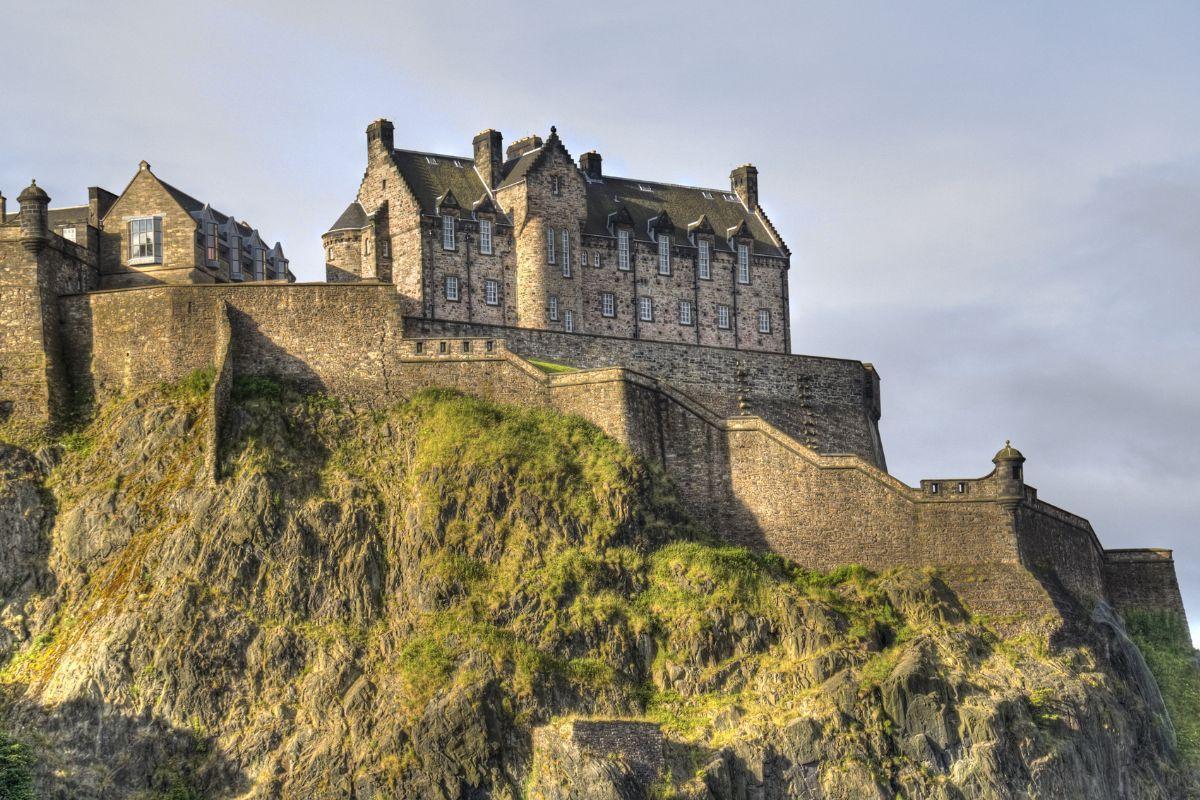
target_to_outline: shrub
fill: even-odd
[[[28,748],[23,744],[0,732],[0,800],[35,800],[31,772],[33,761]]]
[[[1200,768],[1200,665],[1197,661],[1197,652],[1192,648],[1185,621],[1180,615],[1168,612],[1130,612],[1125,615],[1128,632],[1141,650],[1158,684],[1175,730],[1180,754],[1194,768]]]
[[[240,401],[257,399],[264,400],[279,400],[283,394],[283,388],[281,384],[273,379],[261,376],[240,376],[235,379],[232,391],[233,398]]]

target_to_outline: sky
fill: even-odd
[[[793,350],[870,361],[882,375],[882,430],[890,470],[902,480],[987,474],[992,454],[1009,438],[1027,456],[1026,477],[1042,498],[1089,518],[1106,547],[1172,547],[1197,643],[1200,627],[1200,152],[1200,4],[1144,2],[679,3],[561,2],[456,3],[134,2],[74,3],[0,1],[0,51],[6,67],[0,95],[0,189],[11,199],[35,176],[59,206],[85,202],[89,184],[120,192],[145,158],[159,176],[281,241],[301,281],[323,279],[320,235],[353,197],[365,164],[365,126],[379,116],[393,120],[397,146],[470,156],[472,135],[491,126],[511,140],[556,126],[571,153],[599,150],[607,173],[722,189],[732,168],[747,161],[759,167],[761,200],[793,252],[790,280]]]

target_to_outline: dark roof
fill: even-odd
[[[357,201],[353,201],[349,205],[342,213],[329,229],[331,231],[351,229],[356,230],[366,227],[368,223],[368,218],[363,208]]]
[[[635,239],[648,240],[647,222],[664,211],[680,231],[705,216],[716,234],[718,247],[723,246],[729,231],[744,224],[754,243],[753,249],[756,254],[776,256],[786,255],[759,216],[747,210],[730,190],[708,189],[606,176],[601,181],[587,181],[588,207],[584,233],[610,235],[609,216],[623,206],[632,217]],[[440,199],[450,191],[464,207],[473,205],[487,193],[471,158],[395,149],[393,157],[402,175],[415,194],[424,214],[437,215]],[[523,180],[549,143],[504,162],[498,189],[513,185]],[[454,167],[455,160],[463,166]]]
[[[399,170],[425,213],[438,214],[439,200],[449,191],[463,206],[471,206],[488,192],[475,169],[473,158],[402,150],[394,150],[393,158]]]
[[[89,220],[89,208],[86,204],[82,206],[68,207],[57,209],[49,209],[47,213],[47,220],[49,228],[56,228],[62,226],[76,225],[80,226],[87,225]]]
[[[163,187],[184,209],[190,213],[199,211],[204,208],[204,203],[191,196],[168,183],[159,179],[160,183]],[[225,216],[214,210],[214,214],[224,221]]]

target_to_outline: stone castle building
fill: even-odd
[[[707,189],[605,175],[599,152],[584,153],[576,164],[553,127],[547,139],[529,135],[503,149],[501,132],[489,129],[474,137],[472,156],[454,156],[394,148],[393,123],[379,119],[367,129],[367,167],[357,196],[323,237],[328,281],[377,280],[394,284],[413,314],[429,319],[585,333],[784,353],[789,351],[788,286],[789,250],[759,203],[758,170],[748,163],[733,170],[729,189]]]
[[[32,184],[19,195],[20,212],[0,214],[0,438],[57,430],[66,420],[108,400],[203,369],[215,369],[206,443],[208,476],[220,479],[219,442],[234,377],[268,376],[366,405],[388,404],[426,386],[450,387],[502,401],[581,415],[665,470],[694,514],[731,542],[775,552],[816,570],[856,563],[878,571],[901,565],[935,567],[977,613],[1036,622],[1058,620],[1064,630],[1101,600],[1118,608],[1184,613],[1171,551],[1153,548],[1105,550],[1088,520],[1045,501],[1025,480],[1024,455],[1006,444],[982,476],[935,478],[910,487],[888,473],[878,423],[882,412],[879,374],[865,361],[793,354],[788,336],[787,248],[759,204],[756,169],[734,169],[729,192],[605,176],[595,152],[573,160],[556,134],[519,140],[502,155],[499,132],[477,135],[472,158],[394,149],[392,125],[381,119],[368,127],[368,165],[357,197],[323,237],[329,281],[296,285],[278,244],[270,249],[256,231],[160,181],[144,162],[121,196],[91,188],[88,206],[51,210],[46,192]]]

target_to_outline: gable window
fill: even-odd
[[[679,305],[679,323],[682,325],[693,325],[693,307],[691,301],[687,300],[682,300]]]
[[[630,231],[626,230],[618,230],[618,268],[627,272],[630,268]]]
[[[456,276],[450,275],[445,277],[445,296],[448,301],[460,301],[460,293],[459,278]]]
[[[129,260],[131,264],[159,263],[162,259],[162,217],[142,217],[129,220],[129,237],[130,245]]]
[[[494,306],[499,304],[499,283],[495,280],[486,280],[484,284],[485,304]]]
[[[492,254],[493,250],[492,237],[492,221],[484,219],[479,221],[480,252],[484,254]]]
[[[653,321],[653,302],[651,297],[639,297],[639,319],[643,321]]]
[[[728,305],[717,305],[717,317],[718,327],[721,329],[730,329],[730,310]]]
[[[749,248],[748,245],[744,244],[738,244],[737,248],[738,282],[742,284],[750,284]]]
[[[594,251],[592,255],[592,261],[593,267],[597,268],[601,268],[601,255],[599,251]]]
[[[550,264],[556,264],[555,245],[555,232],[553,228],[546,228],[547,262]]]
[[[610,318],[615,317],[615,298],[613,293],[606,292],[601,294],[602,308],[602,316]]]
[[[553,195],[557,196],[561,195],[562,186],[561,183],[561,176],[555,175],[551,177],[551,191]]]
[[[561,233],[562,259],[562,273],[564,277],[570,278],[572,274],[571,270],[570,243],[569,231],[564,229]]]
[[[72,242],[76,242],[76,227],[67,227],[62,229],[61,234],[62,238]]]
[[[657,238],[658,246],[658,261],[659,259],[658,271],[660,275],[671,275],[671,236],[660,233]]]
[[[698,244],[698,263],[699,277],[706,280],[711,279],[711,243],[706,239],[701,239]]]
[[[548,299],[548,316],[551,321],[558,321],[559,317],[558,300],[557,296],[551,295]]]
[[[574,332],[573,313],[571,310],[565,310],[563,315],[564,329],[567,332]]]
[[[456,243],[455,217],[448,215],[442,215],[443,250],[456,250]]]
[[[767,309],[759,309],[757,313],[758,327],[758,331],[761,333],[771,333],[771,312]]]

